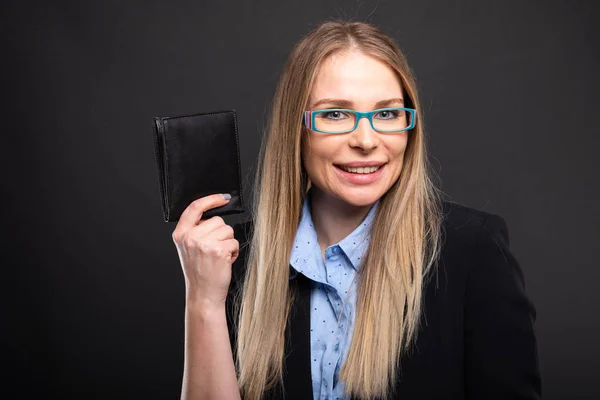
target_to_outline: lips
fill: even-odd
[[[380,163],[375,164],[371,162],[372,165],[353,167],[349,167],[348,164],[341,164],[335,165],[338,176],[344,181],[352,185],[367,185],[375,183],[380,179],[387,164],[387,163],[382,164]]]
[[[341,164],[333,164],[338,168],[344,171],[349,173],[360,174],[368,174],[373,173],[379,170],[385,163],[374,161],[361,161],[359,162],[353,162]]]
[[[338,167],[343,170],[347,172],[360,174],[364,174],[373,173],[377,171],[380,167],[381,166],[361,167],[350,167],[339,165]]]

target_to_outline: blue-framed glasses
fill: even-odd
[[[326,134],[342,134],[354,131],[357,127],[360,119],[367,118],[375,131],[383,133],[389,133],[400,132],[413,129],[416,121],[416,110],[411,108],[383,108],[367,112],[363,112],[347,109],[328,109],[308,111],[304,112],[303,124],[309,129]]]

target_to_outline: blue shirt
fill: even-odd
[[[350,399],[344,395],[344,383],[339,380],[339,372],[347,355],[353,332],[356,303],[356,295],[357,283],[355,275],[366,252],[370,238],[370,230],[377,206],[379,201],[375,203],[365,218],[354,231],[338,243],[328,247],[323,258],[312,220],[310,203],[308,194],[304,201],[301,218],[296,234],[290,258],[291,269],[290,280],[300,273],[311,279],[311,310],[310,314],[311,370],[314,399],[325,400]]]

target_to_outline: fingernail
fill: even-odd
[[[222,199],[229,200],[231,199],[231,195],[229,194],[222,194],[220,195],[224,198]]]

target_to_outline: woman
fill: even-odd
[[[391,38],[369,24],[327,22],[317,27],[295,46],[286,64],[275,95],[268,133],[261,152],[262,165],[257,176],[254,221],[231,228],[219,216],[198,222],[204,211],[227,203],[227,195],[211,195],[193,202],[184,212],[173,234],[186,280],[186,347],[182,397],[190,399],[278,398],[299,399],[397,398],[402,399],[532,399],[541,397],[534,324],[535,312],[524,291],[522,271],[508,248],[507,226],[501,217],[441,200],[429,177],[421,113],[414,78],[400,50]]]

